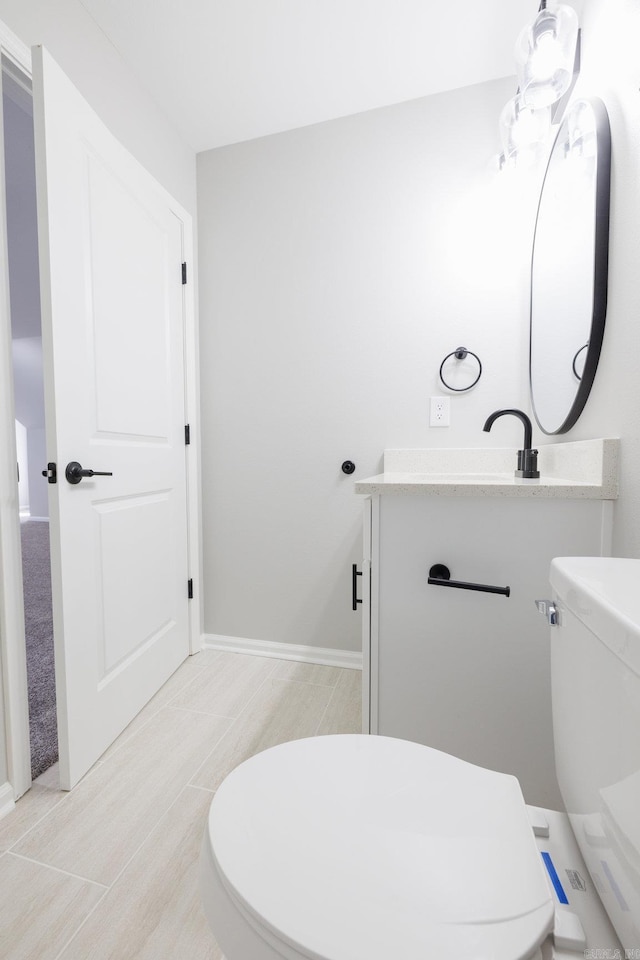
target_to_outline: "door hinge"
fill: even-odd
[[[187,282],[187,263],[183,262],[181,266],[182,270],[182,284],[186,284]]]
[[[185,445],[190,445],[190,425],[186,423],[185,428]]]
[[[57,483],[57,468],[55,462],[49,462],[47,465],[47,469],[42,471],[42,476],[47,478],[49,484],[53,484]]]
[[[188,599],[193,599],[193,580],[191,577],[188,581]]]

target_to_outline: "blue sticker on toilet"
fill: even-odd
[[[568,904],[569,902],[566,894],[549,853],[545,852],[541,852],[541,855],[554,888],[559,901],[562,904]]]

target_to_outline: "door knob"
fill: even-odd
[[[68,482],[72,484],[77,484],[81,481],[83,477],[104,476],[110,476],[114,475],[110,472],[95,471],[91,469],[83,469],[80,463],[75,461],[70,461],[65,468],[65,476]]]

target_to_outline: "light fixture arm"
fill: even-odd
[[[566,108],[567,107],[580,72],[581,64],[581,29],[579,28],[577,34],[572,78],[569,87],[562,97],[552,107],[552,123],[560,123]]]

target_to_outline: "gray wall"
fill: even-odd
[[[515,91],[514,81],[503,81],[412,102],[199,155],[198,174],[201,257],[201,344],[204,459],[205,629],[207,633],[359,649],[359,617],[349,611],[349,566],[359,558],[360,508],[338,466],[346,456],[358,463],[356,477],[378,473],[382,449],[395,446],[516,445],[520,434],[504,422],[487,437],[480,432],[482,420],[495,407],[520,406],[528,411],[528,267],[538,178],[491,176],[487,163],[497,148],[497,119],[501,106]],[[640,72],[634,40],[640,33],[640,10],[633,0],[585,0],[582,11],[583,67],[575,95],[601,95],[609,109],[613,141],[613,164],[609,310],[603,353],[592,396],[577,426],[557,441],[614,435],[622,438],[621,488],[614,519],[614,550],[618,555],[640,556],[640,347],[638,263],[640,255]],[[452,398],[452,427],[447,430],[428,429],[428,396],[441,391],[436,376],[441,357],[461,343],[479,353],[486,369],[480,384],[470,395]],[[536,443],[555,442],[536,430]]]
[[[360,650],[360,616],[351,611],[350,565],[361,558],[361,501],[353,493],[353,479],[378,473],[385,446],[514,446],[521,441],[521,428],[516,423],[483,435],[483,419],[497,407],[526,405],[526,273],[532,224],[531,196],[515,194],[509,178],[497,176],[490,163],[497,150],[497,121],[501,107],[514,91],[514,80],[503,80],[410,102],[201,154],[198,158],[205,581],[205,633],[354,650]],[[482,379],[472,394],[452,396],[450,429],[429,428],[429,396],[443,392],[436,376],[443,357],[461,344],[478,353],[485,367]],[[358,465],[353,477],[344,477],[339,467],[347,457]]]
[[[206,632],[253,638],[359,649],[359,616],[350,612],[349,566],[359,556],[360,504],[338,466],[347,456],[357,462],[356,478],[379,471],[381,450],[388,446],[516,445],[515,425],[487,438],[479,430],[486,413],[501,405],[527,406],[526,264],[532,223],[531,188],[498,181],[487,166],[497,147],[496,124],[500,108],[514,91],[513,81],[504,81],[404,104],[204,154],[199,157],[199,212],[202,222],[201,333]],[[637,275],[640,246],[640,97],[635,40],[640,32],[640,11],[632,0],[584,0],[582,91],[602,95],[610,111],[614,148],[609,316],[600,370],[586,412],[566,440],[617,434],[622,437],[622,493],[615,514],[615,551],[640,556],[640,380],[638,376],[640,292]],[[43,42],[117,136],[190,212],[195,212],[194,157],[77,0],[0,0],[0,18],[27,43]],[[450,430],[428,428],[428,396],[440,392],[436,373],[443,355],[462,343],[480,354],[486,368],[482,381],[471,395],[453,398]]]
[[[0,0],[0,19],[27,45],[44,44],[81,93],[88,101],[117,138],[191,214],[195,215],[195,174],[194,151],[183,140],[119,54],[78,0]]]
[[[311,621],[319,624],[314,642],[357,647],[355,619],[333,623],[331,596],[343,604],[345,564],[357,555],[357,508],[337,467],[344,456],[356,459],[359,476],[377,471],[384,446],[482,443],[476,424],[488,407],[526,401],[526,307],[514,281],[522,276],[508,241],[522,239],[490,197],[496,189],[483,162],[495,151],[495,112],[514,90],[510,81],[401,105],[199,156],[203,252],[202,366],[204,379],[205,500],[207,631],[306,642]],[[604,350],[592,400],[568,439],[618,433],[622,438],[622,495],[616,511],[615,549],[623,555],[640,553],[640,437],[635,426],[640,388],[636,370],[640,289],[635,281],[639,236],[637,68],[632,38],[638,35],[638,9],[630,0],[586,0],[583,12],[583,91],[602,95],[610,111],[614,144],[610,304]],[[195,209],[193,157],[77,0],[0,0],[0,16],[27,44],[43,41],[122,141],[191,212]],[[442,355],[461,341],[481,353],[486,369],[481,385],[468,397],[454,399],[451,430],[428,431],[426,397],[439,390],[434,370]],[[227,593],[230,579],[244,583],[243,570],[256,592],[250,605],[240,599],[243,588]],[[283,572],[285,584],[272,592],[273,569]],[[264,548],[272,531],[278,536],[273,549]],[[504,225],[502,238],[484,229]],[[313,600],[318,571],[324,585]],[[523,233],[529,229],[529,212],[523,211]],[[325,529],[329,516],[335,517],[333,534]],[[265,622],[257,612],[268,607],[271,613]]]

